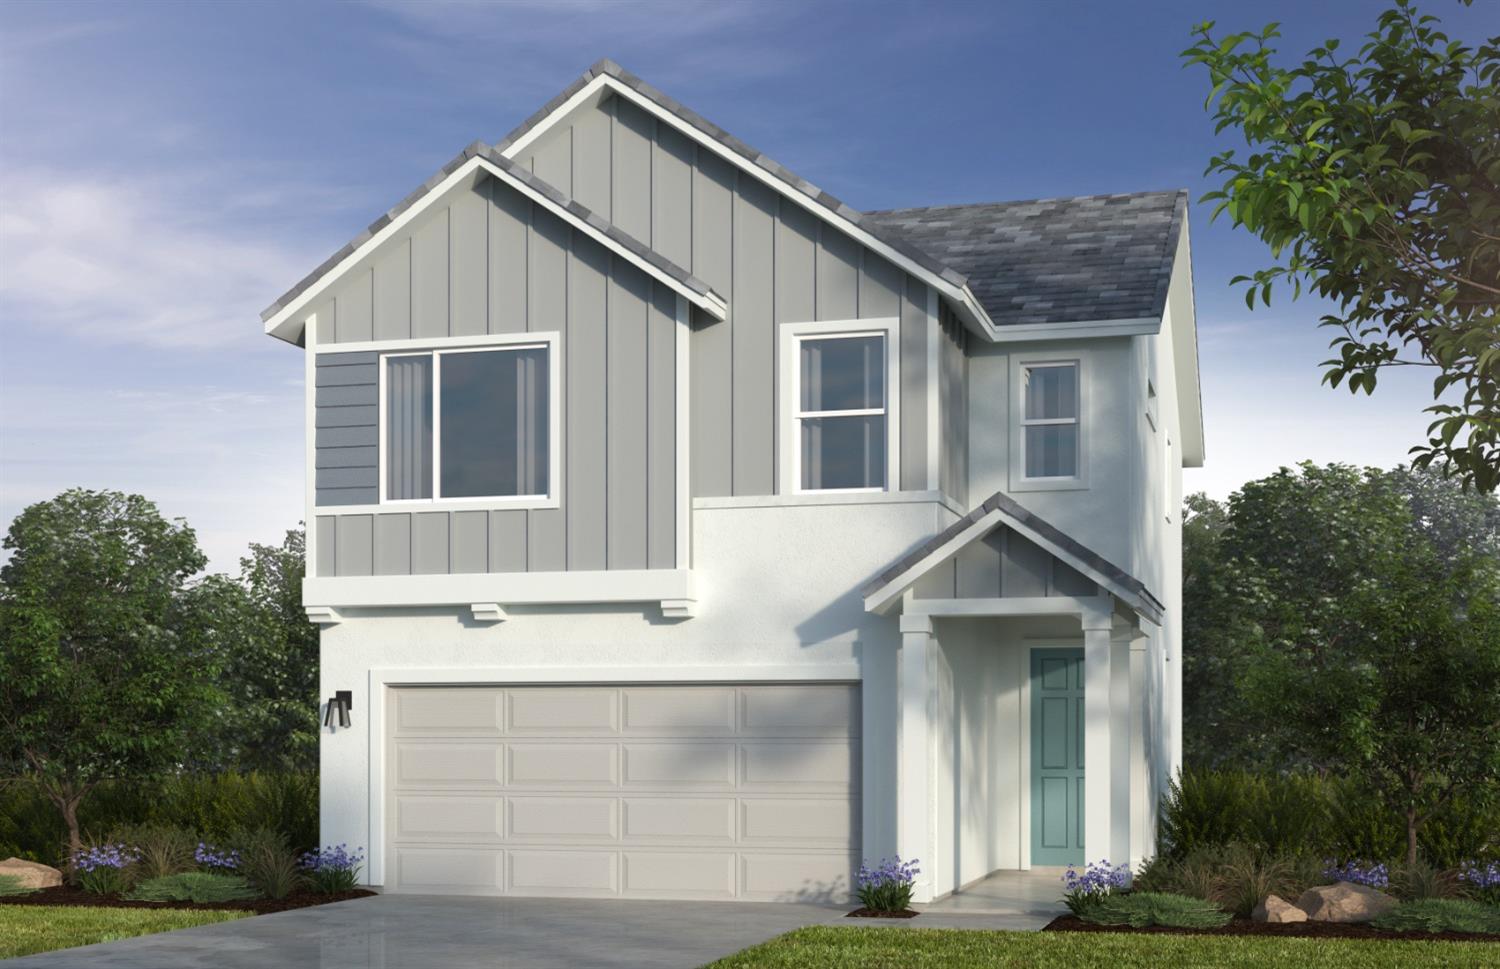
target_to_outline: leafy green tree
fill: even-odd
[[[3,544],[13,555],[0,571],[0,761],[25,769],[60,812],[72,848],[80,846],[78,806],[101,779],[151,776],[174,771],[189,760],[211,727],[222,697],[216,686],[219,661],[201,603],[188,592],[188,580],[206,565],[193,532],[182,520],[166,521],[151,502],[137,495],[75,489],[25,508],[13,521]]]
[[[1236,129],[1251,151],[1243,158],[1230,149],[1212,157],[1207,172],[1223,176],[1222,187],[1203,196],[1219,203],[1215,210],[1261,238],[1271,249],[1273,265],[1233,281],[1247,283],[1246,304],[1269,303],[1273,287],[1288,286],[1296,297],[1306,287],[1334,304],[1321,323],[1334,329],[1334,358],[1325,362],[1324,382],[1371,394],[1383,369],[1401,366],[1429,367],[1435,375],[1428,441],[1411,449],[1418,465],[1439,467],[1488,492],[1500,485],[1500,36],[1474,47],[1453,41],[1409,0],[1398,0],[1355,54],[1343,57],[1337,40],[1328,40],[1291,67],[1273,63],[1277,26],[1217,38],[1212,21],[1194,28],[1197,41],[1182,56],[1208,69],[1212,86],[1208,99],[1219,130]]]

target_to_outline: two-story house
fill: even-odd
[[[1185,193],[1163,192],[859,213],[608,61],[596,65],[497,145],[474,144],[265,311],[267,333],[304,349],[306,376],[307,615],[321,625],[323,694],[337,703],[322,740],[321,836],[368,847],[368,881],[391,891],[766,900],[844,896],[860,858],[919,857],[918,901],[948,893],[993,871],[1094,860],[1138,861],[1153,849],[1157,801],[1180,760],[1180,473],[1203,455]]]

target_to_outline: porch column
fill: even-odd
[[[898,675],[899,693],[897,792],[897,851],[903,860],[919,858],[921,871],[915,883],[914,902],[930,902],[933,897],[932,869],[935,863],[932,820],[933,780],[932,738],[930,719],[932,620],[928,615],[903,614],[900,618],[901,643]]]
[[[1112,686],[1114,667],[1111,641],[1112,611],[1101,606],[1083,612],[1081,616],[1084,640],[1084,760],[1085,792],[1083,815],[1084,852],[1086,861],[1092,864],[1106,858],[1114,865],[1127,859],[1116,853],[1114,842],[1114,763],[1112,742],[1114,693]]]

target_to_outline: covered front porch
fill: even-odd
[[[1141,584],[999,495],[887,570],[866,595],[866,609],[899,617],[897,850],[902,857],[922,859],[915,901],[975,898],[964,893],[1000,873],[1049,869],[1046,890],[1056,900],[1062,866],[1104,859],[1135,866],[1153,850],[1157,798],[1169,772],[1162,716],[1165,653],[1160,649],[1161,608]]]

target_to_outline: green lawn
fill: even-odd
[[[1314,966],[1341,969],[1436,969],[1491,968],[1500,963],[1500,944],[1480,942],[1383,942],[1353,940],[1268,939],[1228,936],[1146,935],[1118,933],[1017,932],[859,927],[811,927],[797,930],[712,964],[713,969],[773,969],[797,967],[880,969],[992,967],[1140,969],[1210,967],[1254,967],[1258,969],[1307,969]]]
[[[142,908],[122,908],[67,906],[0,905],[0,959],[120,939],[240,918],[251,913],[241,911],[157,910]]]

